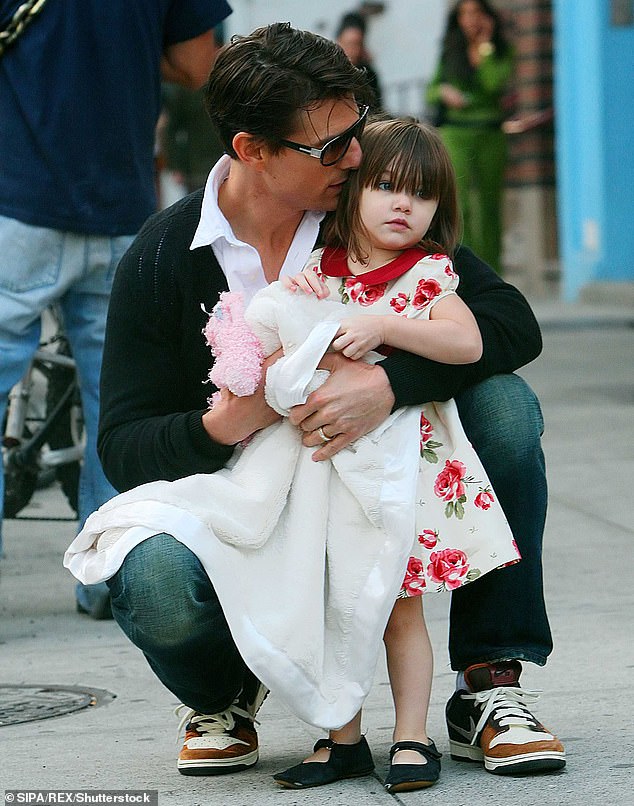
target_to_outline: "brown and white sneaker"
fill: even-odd
[[[177,762],[178,771],[184,775],[214,775],[240,771],[254,766],[258,760],[258,739],[254,724],[254,715],[240,707],[237,699],[227,710],[213,714],[203,714],[189,709],[180,724],[185,726],[185,740]]]
[[[489,772],[503,775],[526,774],[559,770],[565,766],[565,750],[559,739],[539,722],[527,707],[538,699],[538,693],[519,688],[521,665],[517,660],[509,662],[473,665],[464,672],[465,680],[470,690],[456,691],[447,703],[446,714],[451,756],[455,760],[482,762]]]

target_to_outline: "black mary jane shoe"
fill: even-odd
[[[413,741],[403,741],[395,743],[390,749],[390,762],[399,750],[412,750],[421,754],[427,761],[423,764],[390,764],[389,772],[384,784],[385,789],[389,792],[411,791],[431,786],[438,781],[441,767],[440,759],[442,755],[437,749],[434,743],[431,739],[429,745]]]
[[[282,786],[288,788],[305,788],[321,786],[343,779],[366,776],[372,773],[375,768],[370,749],[365,738],[363,736],[358,743],[352,745],[340,744],[328,739],[319,739],[314,746],[314,752],[325,747],[330,750],[330,758],[325,762],[311,762],[301,763],[273,776],[275,781]]]

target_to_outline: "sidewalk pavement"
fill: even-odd
[[[271,781],[272,774],[300,760],[319,732],[297,721],[272,694],[260,712],[261,761],[253,771],[221,777],[182,777],[176,772],[176,700],[154,678],[143,658],[112,622],[95,622],[74,612],[73,580],[61,566],[61,556],[73,536],[74,522],[52,520],[70,513],[58,489],[39,490],[24,515],[37,519],[5,522],[5,559],[0,565],[0,685],[84,687],[96,693],[96,706],[65,716],[1,727],[0,789],[158,789],[160,806],[295,806],[404,803],[449,806],[497,804],[587,806],[604,803],[620,806],[634,803],[632,704],[628,687],[634,670],[632,555],[633,537],[631,491],[634,475],[634,311],[573,306],[555,303],[534,305],[544,330],[544,355],[522,372],[541,398],[546,421],[544,444],[549,469],[550,505],[544,548],[547,598],[556,648],[546,668],[525,666],[523,686],[544,690],[535,712],[565,743],[569,760],[564,771],[545,776],[513,778],[492,776],[477,765],[451,761],[442,709],[454,686],[446,649],[448,597],[430,597],[424,601],[437,660],[429,728],[444,756],[441,782],[430,790],[391,796],[381,787],[391,740],[392,711],[385,667],[381,664],[365,712],[365,729],[377,763],[377,775],[304,792],[280,789]]]

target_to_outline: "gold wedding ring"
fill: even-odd
[[[320,437],[324,443],[331,441],[334,437],[328,437],[325,433],[322,427],[318,427],[317,431]]]

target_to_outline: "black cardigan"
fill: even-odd
[[[228,285],[210,246],[189,250],[200,216],[203,190],[199,190],[149,219],[118,266],[110,303],[101,377],[101,409],[98,448],[106,475],[120,492],[142,483],[162,479],[170,480],[201,472],[212,472],[225,465],[234,448],[211,441],[201,422],[214,386],[204,383],[213,358],[201,334],[207,318],[201,306],[210,311]],[[461,247],[455,257],[455,269],[461,277],[458,292],[476,316],[485,348],[480,362],[468,365],[447,365],[395,350],[381,364],[388,375],[398,406],[453,398],[460,390],[494,374],[511,372],[533,360],[541,351],[541,332],[528,304],[518,290],[504,282],[469,250]]]

